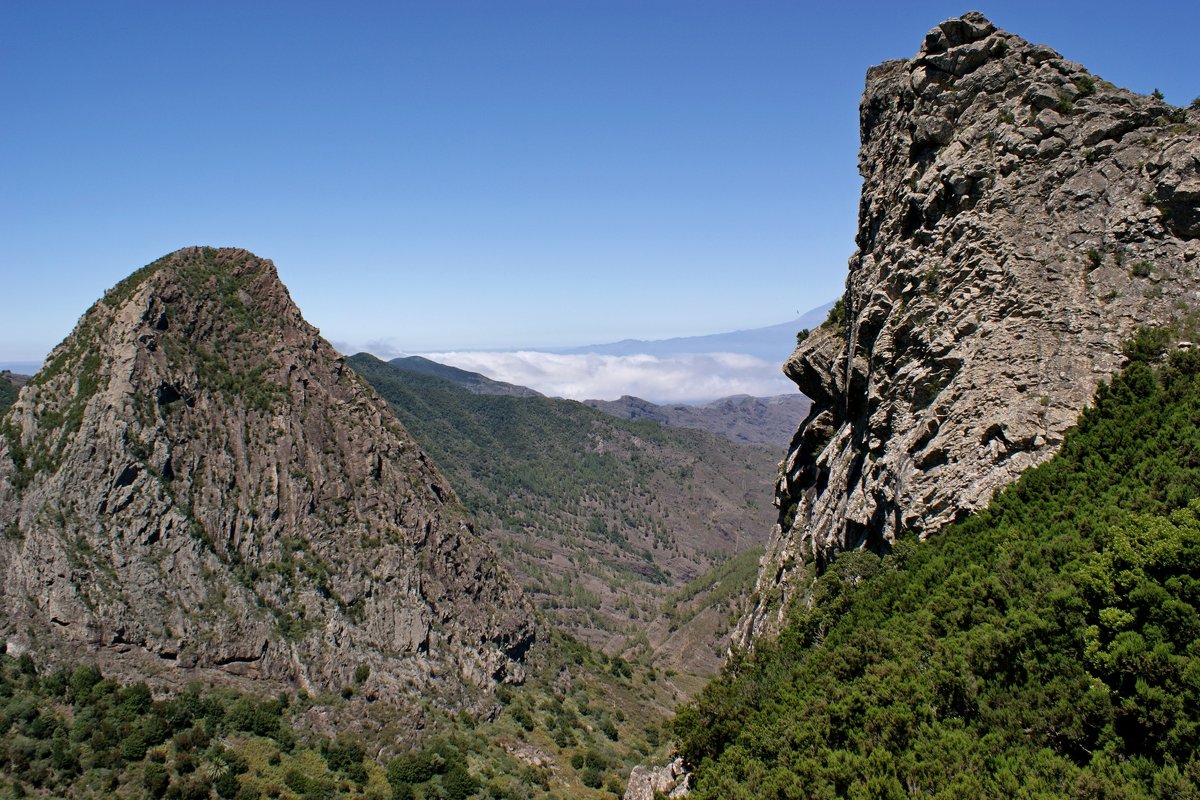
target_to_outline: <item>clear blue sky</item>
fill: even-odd
[[[302,310],[333,341],[360,344],[387,337],[409,351],[572,344],[707,333],[779,323],[840,293],[853,241],[857,200],[857,104],[868,65],[914,54],[930,26],[972,7],[959,2],[822,3],[688,0],[506,0],[371,3],[233,2],[39,2],[0,3],[0,87],[5,115],[0,131],[0,257],[3,282],[0,360],[37,359],[69,332],[81,312],[119,278],[168,251],[190,244],[238,245],[274,260]],[[1200,94],[1196,55],[1200,3],[1039,2],[980,4],[995,23],[1032,41],[1046,42],[1111,81],[1145,93],[1158,86],[1178,105]]]

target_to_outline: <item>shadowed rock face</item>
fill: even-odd
[[[276,681],[325,692],[352,684],[361,664],[371,669],[363,693],[399,701],[425,691],[457,705],[502,680],[520,679],[522,656],[534,638],[531,608],[466,522],[453,492],[376,395],[301,316],[271,263],[244,251],[189,248],[165,257],[123,281],[90,309],[6,414],[0,445],[0,571],[3,577],[1,633],[11,653],[29,647],[52,658],[87,656],[117,674],[175,684],[190,679]]]
[[[864,178],[856,243],[844,297],[845,322],[823,326],[800,345],[784,369],[814,405],[793,440],[776,490],[780,517],[759,578],[759,603],[740,627],[740,642],[777,627],[787,602],[830,557],[846,548],[886,549],[899,533],[927,536],[988,501],[995,491],[1053,454],[1098,384],[1123,365],[1122,345],[1138,326],[1168,322],[1196,304],[1200,247],[1200,111],[1179,109],[1114,87],[1047,47],[1027,43],[973,12],[932,29],[915,59],[888,62],[870,70],[861,104],[860,172]]]

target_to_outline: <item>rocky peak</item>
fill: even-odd
[[[1100,382],[1123,365],[1122,346],[1140,325],[1164,324],[1190,313],[1200,287],[1200,114],[1118,88],[1045,46],[1030,44],[973,12],[934,27],[913,59],[888,62],[869,70],[860,109],[862,191],[856,252],[850,260],[846,292],[831,320],[801,343],[784,369],[814,404],[790,446],[776,490],[780,517],[759,578],[759,604],[741,626],[741,641],[776,626],[791,596],[839,550],[863,547],[884,550],[900,535],[927,536],[987,501],[1026,468],[1050,458]]]
[[[196,678],[241,682],[262,679],[326,692],[360,683],[363,694],[400,701],[420,690],[462,704],[500,680],[520,678],[522,655],[534,638],[530,606],[468,524],[453,492],[378,397],[301,316],[270,262],[242,250],[187,248],[152,263],[113,288],[86,313],[5,415],[0,446],[0,567],[3,582],[0,630],[10,652],[32,648],[49,656],[98,659],[108,672],[172,684]]]

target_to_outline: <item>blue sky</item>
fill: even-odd
[[[853,241],[857,203],[857,106],[866,67],[890,58],[913,56],[930,26],[971,8],[961,3],[821,3],[692,0],[331,3],[275,2],[56,2],[0,3],[0,89],[5,111],[0,133],[0,259],[4,289],[0,361],[37,359],[67,334],[84,308],[127,273],[167,252],[188,244],[237,245],[273,259],[306,316],[331,340],[351,347],[384,340],[405,351],[533,347],[701,334],[780,323],[840,293]],[[1112,82],[1187,105],[1200,91],[1194,50],[1200,3],[1113,3],[1093,2],[994,3],[979,7],[1004,29],[1053,46]]]

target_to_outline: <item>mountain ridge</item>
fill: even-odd
[[[834,302],[829,302],[806,312],[794,320],[760,328],[744,329],[722,333],[653,340],[627,339],[609,343],[557,348],[546,348],[545,352],[564,354],[628,355],[645,354],[660,356],[720,352],[743,353],[774,363],[783,361],[790,354],[795,336],[801,330],[815,328],[824,320]]]

